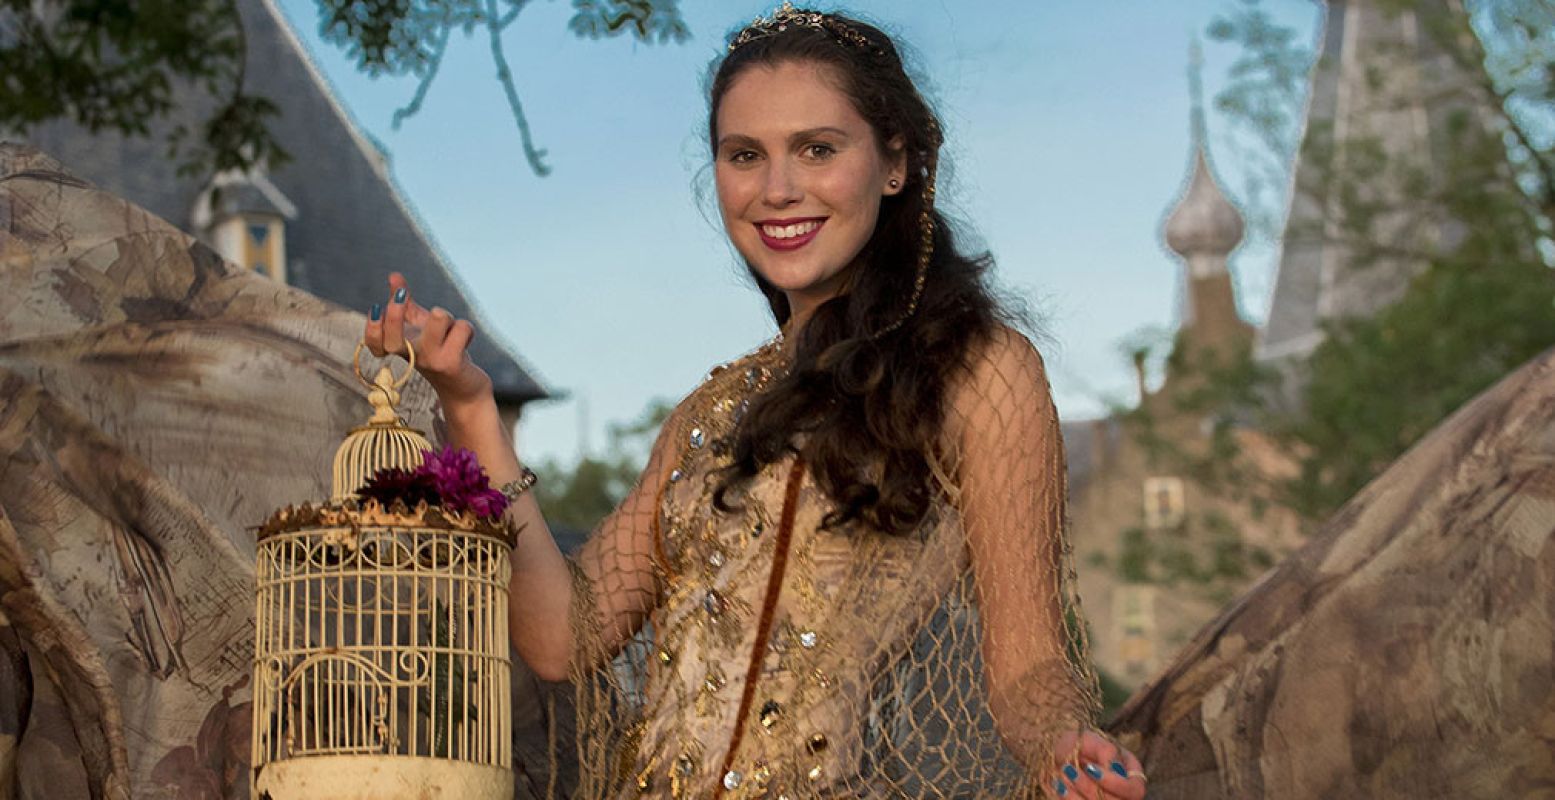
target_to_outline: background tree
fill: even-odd
[[[29,126],[55,119],[69,119],[91,131],[113,130],[132,135],[148,136],[148,121],[172,111],[179,85],[188,84],[223,101],[197,131],[178,126],[167,143],[169,157],[179,161],[181,171],[200,174],[284,163],[289,158],[268,130],[267,120],[280,112],[269,99],[244,92],[245,43],[236,0],[0,0],[0,129],[25,133]],[[513,114],[527,162],[536,175],[546,176],[545,151],[535,144],[507,62],[502,36],[532,0],[318,0],[320,29],[325,40],[342,48],[368,75],[416,76],[416,93],[393,117],[395,126],[420,109],[454,33],[486,37],[501,90]],[[569,29],[576,37],[597,39],[629,34],[640,42],[683,42],[691,37],[675,0],[574,0]]]

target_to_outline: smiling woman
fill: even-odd
[[[578,708],[578,752],[581,797],[768,798],[955,797],[1143,798],[1145,781],[1136,758],[1092,729],[1097,700],[1065,539],[1066,464],[1042,357],[1012,326],[984,283],[991,258],[963,255],[934,205],[941,128],[883,31],[843,16],[785,6],[736,33],[710,84],[709,137],[722,220],[781,331],[763,348],[718,367],[678,405],[664,425],[639,483],[571,559],[562,558],[533,500],[521,494],[510,512],[525,530],[513,557],[511,634],[516,649],[540,676],[574,679]],[[467,323],[416,306],[397,275],[387,312],[367,326],[370,346],[395,353],[414,336],[422,370],[442,398],[454,443],[475,450],[497,483],[518,477],[521,468],[494,420],[487,378],[462,354],[473,332]]]

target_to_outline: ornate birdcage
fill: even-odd
[[[361,346],[352,360],[375,411],[367,424],[351,431],[335,457],[333,495],[328,502],[278,509],[258,530],[256,574],[257,590],[253,725],[253,796],[274,798],[511,798],[512,792],[507,588],[514,531],[509,523],[423,502],[364,500],[355,494],[378,469],[417,467],[430,444],[398,417],[394,407],[415,363],[397,380],[386,366],[369,382],[361,372]]]

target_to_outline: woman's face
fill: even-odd
[[[905,159],[898,141],[890,159],[883,155],[873,129],[835,85],[826,67],[805,61],[750,67],[732,81],[716,111],[715,176],[722,218],[733,244],[761,276],[787,295],[792,316],[801,318],[843,289],[847,279],[847,269],[873,233],[883,196],[894,194],[905,178]]]

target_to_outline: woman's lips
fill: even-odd
[[[791,224],[814,223],[814,228],[808,232],[785,238],[776,238],[767,234],[762,223],[755,223],[755,227],[763,243],[771,249],[781,251],[791,251],[804,246],[814,239],[824,225],[825,219],[813,219]]]

